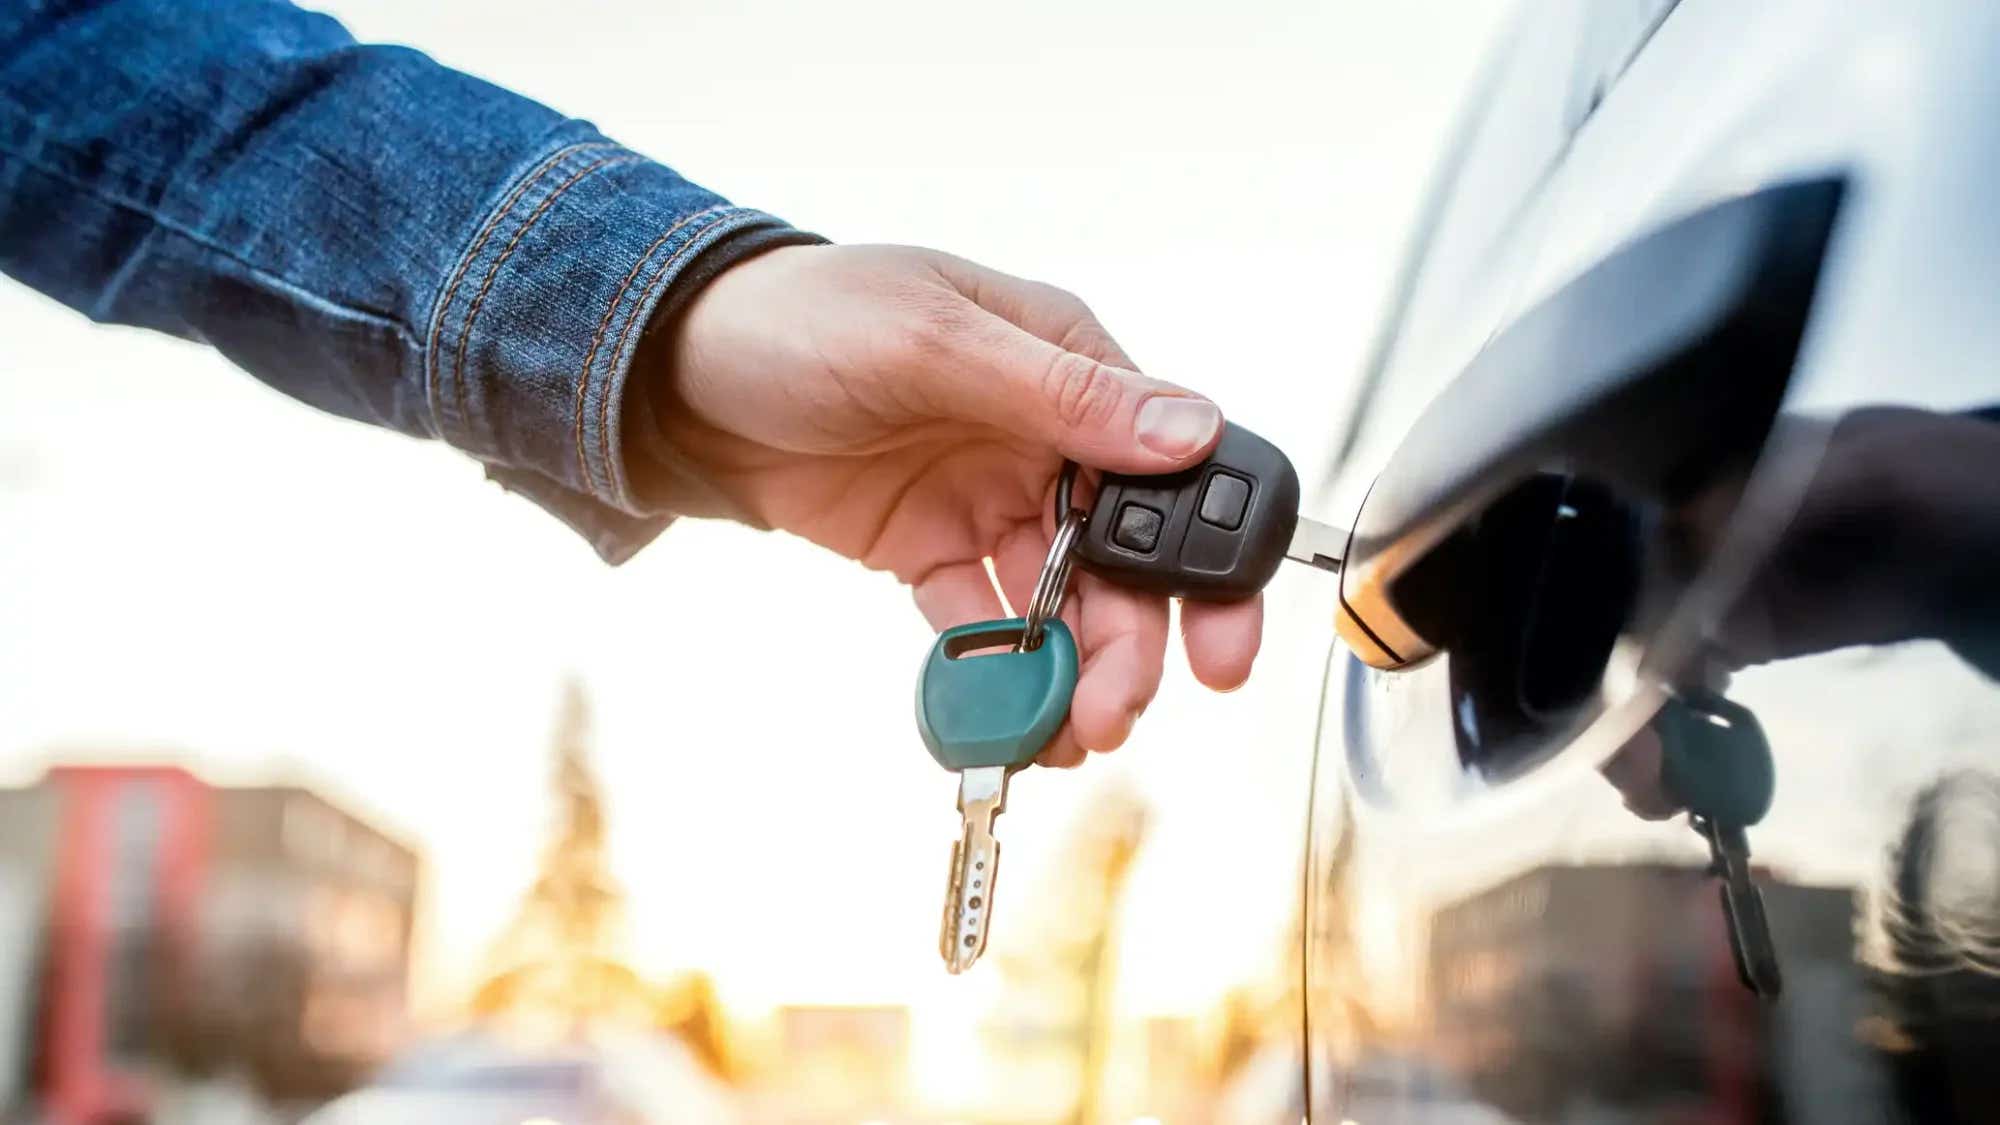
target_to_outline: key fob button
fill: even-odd
[[[1250,484],[1240,477],[1219,471],[1212,474],[1207,483],[1198,512],[1201,520],[1214,526],[1233,531],[1241,526],[1250,494]]]
[[[1138,554],[1152,554],[1156,548],[1165,521],[1162,513],[1140,504],[1128,502],[1120,508],[1112,540],[1117,545]]]
[[[1298,522],[1299,484],[1295,468],[1273,444],[1234,423],[1228,423],[1208,458],[1200,464],[1169,474],[1139,475],[1103,474],[1075,556],[1081,568],[1126,588],[1216,603],[1251,597],[1266,585],[1290,548]],[[1132,505],[1146,510],[1144,516],[1132,511]]]

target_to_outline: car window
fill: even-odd
[[[1429,214],[1420,219],[1416,245],[1400,295],[1393,303],[1364,378],[1366,387],[1334,469],[1343,511],[1358,500],[1367,478],[1429,401],[1459,372],[1499,326],[1537,244],[1537,224],[1545,220],[1533,206],[1553,167],[1678,0],[1560,0],[1528,5],[1498,44],[1493,63],[1469,105],[1460,142],[1444,159]]]

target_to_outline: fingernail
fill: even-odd
[[[1213,403],[1201,398],[1156,394],[1141,406],[1136,419],[1136,435],[1140,443],[1156,453],[1175,458],[1185,457],[1205,447],[1214,437],[1222,422],[1220,411]]]

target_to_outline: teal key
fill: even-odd
[[[1040,646],[1024,652],[1017,649],[1025,627],[1024,619],[1016,618],[957,626],[939,634],[920,674],[916,705],[917,722],[925,744],[939,764],[954,772],[983,767],[1020,767],[1029,764],[1050,741],[1066,719],[1078,672],[1078,655],[1071,632],[1059,619],[1045,623]],[[968,656],[974,652],[1006,645],[1011,651]]]
[[[1696,816],[1741,828],[1750,828],[1766,816],[1774,797],[1775,771],[1769,744],[1754,714],[1741,705],[1714,693],[1689,693],[1669,699],[1653,721],[1662,743],[1662,781],[1671,793]]]
[[[1662,744],[1662,784],[1689,810],[1689,823],[1709,847],[1712,874],[1720,878],[1720,902],[1735,963],[1742,984],[1762,998],[1773,999],[1782,992],[1782,974],[1760,893],[1752,879],[1747,829],[1766,816],[1774,798],[1775,768],[1769,744],[1755,715],[1741,705],[1712,692],[1687,692],[1668,700],[1652,722]]]
[[[938,947],[950,973],[966,971],[985,950],[1000,846],[993,833],[994,822],[1005,806],[1009,774],[1033,761],[1066,721],[1078,673],[1078,657],[1074,637],[1058,618],[1043,622],[1039,644],[1026,648],[1027,621],[1019,618],[957,626],[940,634],[921,670],[916,696],[916,716],[920,732],[933,758],[960,777],[958,806],[962,819],[961,836],[954,846]]]

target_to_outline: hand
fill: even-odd
[[[1004,615],[982,560],[990,557],[1011,605],[1024,609],[1053,535],[1052,488],[1064,456],[1097,470],[1162,474],[1200,461],[1220,434],[1222,415],[1206,398],[1142,375],[1078,298],[1054,287],[1007,276],[941,253],[909,247],[815,247],[778,249],[730,268],[706,287],[688,309],[674,339],[670,377],[678,401],[665,423],[669,437],[731,497],[759,519],[901,578],[934,628]],[[1062,615],[1077,634],[1083,662],[1069,720],[1038,761],[1073,767],[1090,751],[1120,746],[1160,683],[1169,616],[1165,598],[1125,590],[1079,572]],[[1261,600],[1227,605],[1185,604],[1180,620],[1190,664],[1201,683],[1226,691],[1246,679],[1260,641]]]

